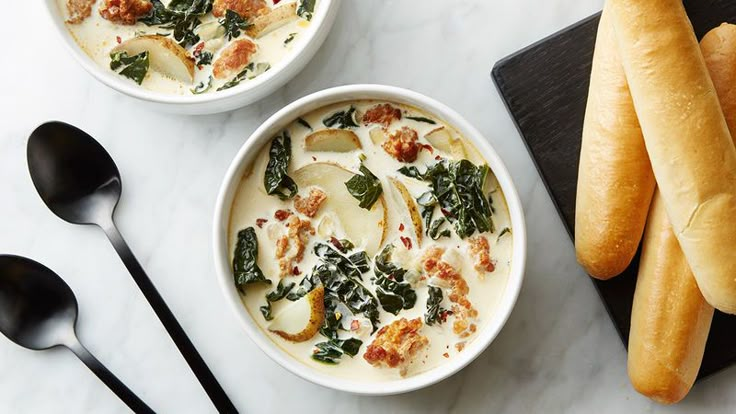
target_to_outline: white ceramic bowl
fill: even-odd
[[[213,231],[214,260],[219,281],[224,294],[251,339],[271,358],[296,375],[318,384],[335,389],[359,394],[374,395],[396,394],[418,389],[433,384],[457,372],[481,354],[497,335],[507,320],[516,302],[523,280],[526,256],[526,232],[523,211],[516,189],[506,168],[496,152],[480,132],[473,127],[457,113],[444,105],[423,95],[401,88],[378,85],[348,85],[320,91],[302,98],[290,104],[272,116],[255,131],[241,148],[227,171],[216,202]],[[407,378],[386,382],[373,383],[359,382],[331,376],[299,362],[275,344],[259,327],[242,304],[235,286],[229,261],[228,230],[232,202],[242,175],[264,145],[271,141],[273,136],[299,116],[329,104],[356,99],[369,99],[384,100],[410,104],[437,116],[456,128],[462,135],[471,141],[484,156],[497,179],[506,198],[513,230],[513,244],[512,263],[506,288],[494,315],[478,332],[476,336],[461,353],[436,368]]]
[[[64,15],[59,9],[57,0],[45,0],[46,7],[59,35],[71,53],[84,69],[104,84],[122,93],[140,99],[154,109],[172,113],[189,114],[207,114],[227,111],[247,105],[261,99],[274,92],[299,73],[312,58],[324,41],[334,22],[341,0],[320,0],[313,16],[311,23],[303,35],[303,39],[292,52],[265,73],[249,81],[227,90],[199,95],[184,96],[154,92],[134,84],[101,67],[86,54],[78,45],[64,23]]]

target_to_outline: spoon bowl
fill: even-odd
[[[47,349],[66,343],[73,334],[77,318],[77,301],[72,291],[66,283],[51,270],[39,263],[23,257],[8,255],[0,255],[0,331],[18,345],[35,350]]]
[[[40,196],[49,209],[65,221],[76,224],[96,224],[109,221],[121,196],[122,187],[120,174],[112,158],[100,144],[85,132],[71,125],[57,121],[43,123],[33,131],[28,139],[27,159],[32,180]]]
[[[136,413],[153,413],[153,411],[94,357],[78,340],[75,331],[78,309],[77,301],[71,288],[52,270],[39,263],[27,258],[11,255],[0,255],[0,332],[18,345],[34,350],[42,350],[60,346],[66,346],[123,401]]]

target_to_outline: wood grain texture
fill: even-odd
[[[574,233],[576,187],[581,137],[593,51],[599,16],[593,15],[498,62],[493,69],[492,77],[523,139],[571,237]],[[624,344],[628,343],[632,304],[639,262],[638,255],[622,275],[607,281],[593,281],[609,313]],[[698,378],[709,375],[736,362],[736,317],[716,312]],[[729,0],[685,0],[685,5],[699,40],[708,31],[724,22],[736,23],[736,2]]]

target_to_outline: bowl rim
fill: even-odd
[[[127,81],[104,69],[89,56],[76,41],[65,23],[57,0],[44,0],[45,8],[58,34],[67,48],[78,63],[97,80],[116,91],[147,102],[178,106],[195,106],[215,102],[227,101],[237,97],[254,96],[257,101],[272,87],[280,87],[296,75],[300,70],[288,70],[291,68],[307,62],[318,49],[334,22],[341,0],[320,0],[308,28],[304,31],[305,38],[295,45],[295,49],[267,71],[249,82],[242,83],[227,90],[197,95],[178,95],[153,91]]]
[[[231,308],[238,316],[249,337],[265,354],[292,373],[311,382],[333,389],[361,395],[387,395],[403,393],[426,387],[442,380],[458,372],[481,354],[497,336],[507,321],[516,303],[523,281],[526,262],[526,230],[522,205],[509,173],[499,156],[482,134],[456,112],[438,101],[413,91],[392,86],[368,84],[357,84],[335,87],[316,92],[296,100],[271,116],[246,140],[229,166],[222,183],[216,201],[213,226],[213,256],[220,286]],[[477,336],[466,347],[464,351],[445,363],[425,372],[406,378],[372,383],[355,381],[325,373],[304,364],[279,347],[258,326],[242,303],[232,280],[228,250],[228,231],[233,198],[245,170],[253,161],[262,147],[281,129],[298,117],[312,110],[334,103],[359,99],[386,100],[410,104],[439,116],[474,144],[487,161],[505,195],[513,230],[512,262],[506,286],[495,313],[478,332]]]

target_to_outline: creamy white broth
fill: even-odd
[[[478,331],[482,330],[495,312],[508,280],[512,250],[513,230],[499,237],[503,229],[512,227],[504,197],[491,171],[486,187],[493,200],[495,233],[483,233],[489,242],[491,255],[495,265],[495,271],[481,274],[474,268],[475,260],[468,250],[467,239],[461,240],[453,230],[451,237],[433,240],[425,235],[419,249],[414,242],[411,250],[406,249],[399,238],[413,236],[411,222],[400,197],[394,191],[387,177],[400,178],[415,198],[427,189],[427,184],[401,175],[396,171],[403,166],[414,165],[423,171],[426,164],[433,164],[437,155],[450,159],[449,155],[435,149],[433,154],[423,149],[415,162],[406,164],[394,159],[370,139],[369,132],[375,125],[352,128],[361,141],[362,149],[346,153],[304,151],[304,139],[311,131],[295,121],[287,128],[290,133],[292,157],[289,168],[290,173],[304,166],[317,162],[334,162],[356,174],[361,163],[361,154],[365,155],[364,165],[380,178],[388,215],[386,236],[383,245],[393,243],[396,247],[391,261],[411,268],[428,246],[446,247],[445,259],[457,268],[469,285],[468,298],[478,312]],[[238,230],[253,226],[258,240],[258,265],[273,284],[268,286],[260,284],[249,285],[242,300],[252,318],[278,346],[304,364],[329,374],[360,381],[381,381],[401,378],[398,369],[371,366],[362,356],[376,334],[359,337],[364,342],[355,358],[343,355],[338,365],[327,365],[310,358],[315,344],[327,340],[319,333],[306,342],[294,343],[283,339],[268,330],[270,322],[265,320],[259,309],[266,302],[264,295],[274,289],[279,280],[274,240],[269,237],[269,226],[275,225],[274,210],[289,209],[294,211],[291,200],[283,201],[274,196],[267,195],[262,181],[269,157],[270,141],[260,151],[253,166],[244,176],[236,193],[231,211],[229,234],[230,257],[232,261]],[[409,365],[407,376],[415,375],[441,365],[463,351],[456,349],[456,343],[472,342],[477,333],[466,338],[459,338],[452,330],[452,315],[444,323],[431,326],[425,324],[420,332],[429,339],[429,347]],[[405,116],[389,125],[390,131],[406,126],[417,130],[420,142],[425,143],[424,137],[426,133],[440,126],[452,129],[454,137],[459,137],[458,133],[435,116],[406,105],[390,103],[403,111]],[[384,326],[399,318],[424,318],[428,293],[426,284],[415,288],[417,300],[413,308],[400,311],[396,316],[380,308],[380,326]],[[360,113],[380,102],[372,101],[354,101],[331,105],[314,111],[302,117],[316,130],[325,128],[322,121],[327,115],[354,105]],[[313,245],[326,239],[317,232],[308,242],[304,259],[298,264],[301,274],[284,278],[298,284],[319,261],[313,253]],[[336,221],[334,213],[322,207],[311,221],[316,230],[323,217],[329,215]],[[371,270],[363,275],[364,285],[374,293],[376,287],[370,282],[375,253],[368,253],[371,260]],[[476,164],[484,163],[468,140],[462,142],[469,150],[468,158]],[[410,120],[405,115],[422,116],[438,121],[436,125]],[[274,316],[291,303],[285,299],[272,304]],[[338,239],[347,237],[338,222],[334,234]],[[268,219],[261,229],[254,224],[258,218]],[[450,308],[447,291],[444,291],[443,307]],[[362,250],[363,245],[356,243],[355,251]],[[340,334],[346,337],[355,336],[350,332]],[[305,189],[300,188],[300,194],[305,195]],[[405,230],[399,230],[402,223]]]
[[[141,35],[167,34],[173,30],[156,26],[149,26],[141,22],[131,25],[118,24],[103,18],[98,11],[104,0],[97,0],[92,10],[92,14],[80,23],[65,22],[70,17],[66,4],[68,0],[56,0],[67,28],[80,48],[101,67],[116,76],[120,76],[110,69],[110,51],[120,43]],[[307,20],[299,18],[256,39],[249,37],[241,30],[240,36],[231,40],[221,37],[205,41],[204,50],[213,53],[212,62],[216,61],[223,49],[233,41],[240,39],[248,39],[257,45],[257,50],[251,57],[250,62],[268,64],[271,71],[290,54],[299,47],[303,39],[303,34],[310,24]],[[192,89],[201,83],[207,84],[212,74],[212,64],[199,66],[195,66],[193,83],[187,83],[168,77],[150,67],[140,87],[156,92],[179,95],[192,95]],[[213,79],[211,88],[205,93],[213,93],[233,77],[225,79]],[[208,24],[222,19],[209,13],[201,18],[200,28]],[[265,0],[271,8],[280,7],[300,0],[281,1],[275,6],[272,0]],[[135,81],[121,76],[122,79],[136,86]],[[189,55],[193,54],[194,45],[187,48]],[[162,0],[166,6],[172,0]],[[317,0],[315,9],[320,6]],[[240,83],[247,83],[248,78]]]

